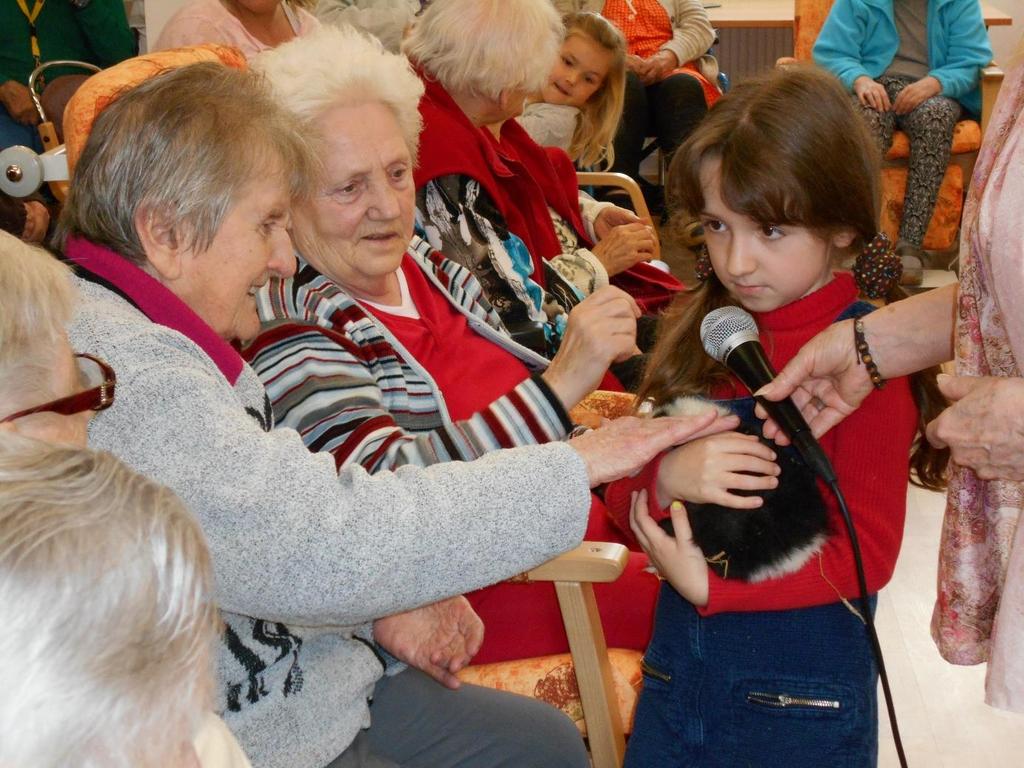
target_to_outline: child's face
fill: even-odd
[[[789,225],[767,225],[732,210],[722,201],[720,191],[720,161],[705,161],[701,169],[701,180],[705,201],[705,209],[700,216],[705,232],[707,247],[715,273],[733,298],[750,311],[765,312],[784,306],[819,289],[832,279],[831,258],[832,247],[847,247],[854,235],[842,233],[826,241],[805,227]]]
[[[563,42],[555,65],[542,92],[543,100],[548,103],[573,106],[580,108],[602,87],[612,62],[612,53],[601,46],[590,38],[580,34],[570,34]]]

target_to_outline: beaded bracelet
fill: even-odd
[[[854,336],[855,346],[859,360],[865,367],[873,386],[877,389],[883,388],[886,382],[882,377],[874,360],[865,337],[865,331],[863,321],[860,317],[854,320]]]

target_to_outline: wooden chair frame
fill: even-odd
[[[653,225],[653,221],[638,183],[628,175],[616,172],[577,172],[578,186],[614,187],[622,189],[628,193],[635,212],[643,220]]]
[[[603,631],[592,584],[614,581],[620,576],[628,560],[628,551],[623,544],[585,541],[576,548],[524,574],[521,580],[533,582],[550,582],[554,584],[566,631],[583,709],[593,768],[620,768],[625,754],[625,737]]]

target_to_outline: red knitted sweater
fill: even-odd
[[[821,444],[834,466],[858,534],[869,591],[875,593],[890,580],[901,545],[905,517],[910,448],[916,433],[917,413],[907,378],[891,379],[883,389],[872,392],[858,410],[821,438]],[[802,569],[786,576],[755,583],[723,579],[709,570],[709,602],[699,612],[706,615],[727,611],[783,610],[837,602],[840,595],[851,598],[859,594],[849,539],[832,493],[823,485],[821,491],[830,512],[834,533],[818,556],[812,557]],[[777,370],[781,368],[808,340],[836,319],[857,297],[852,276],[842,273],[827,285],[812,294],[775,311],[754,314],[766,352]],[[615,523],[628,533],[630,492],[647,487],[649,499],[655,499],[655,481],[660,460],[655,460],[639,475],[610,484],[604,499]],[[750,393],[737,380],[729,390],[711,393],[716,398],[745,397]]]

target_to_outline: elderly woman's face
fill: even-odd
[[[288,277],[294,272],[295,263],[292,244],[288,232],[290,204],[289,190],[281,173],[273,173],[249,182],[228,212],[209,248],[201,252],[190,251],[182,257],[180,274],[167,282],[168,287],[208,324],[222,339],[246,341],[255,337],[261,329],[254,298],[255,290],[266,283],[271,276]]]
[[[389,278],[399,267],[413,233],[415,209],[415,187],[413,177],[413,159],[394,115],[386,105],[373,103],[333,108],[322,116],[317,126],[326,143],[326,182],[324,190],[303,214],[298,226],[311,229],[325,247],[321,256],[328,263],[313,263],[314,267],[340,284],[358,292],[362,287],[372,292],[380,282]]]

